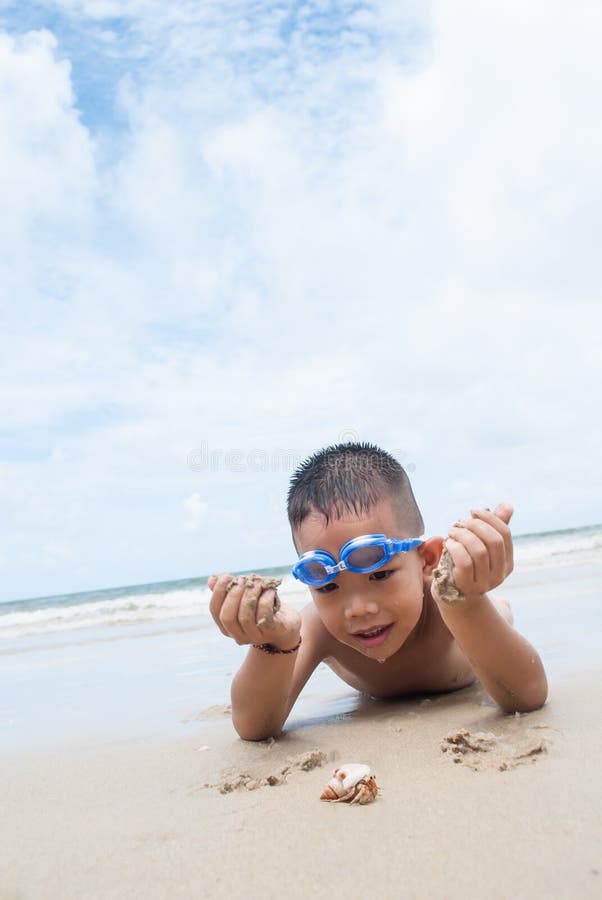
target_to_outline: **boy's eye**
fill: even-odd
[[[386,580],[392,575],[394,570],[380,570],[375,572],[370,575],[370,579],[380,581]]]
[[[371,573],[370,580],[385,581],[394,574],[394,568],[389,570],[379,570]],[[330,582],[325,585],[315,589],[317,593],[321,593],[323,594],[330,593],[338,589],[339,586],[334,582]]]
[[[338,589],[338,585],[333,582],[330,582],[325,585],[315,590],[319,593],[329,593],[333,591]]]

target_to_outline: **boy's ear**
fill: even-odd
[[[436,536],[428,539],[421,544],[418,548],[418,552],[422,560],[423,566],[423,575],[430,576],[437,565],[441,556],[443,549],[443,538]]]

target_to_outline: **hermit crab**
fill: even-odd
[[[326,787],[322,793],[320,799],[335,802],[349,802],[364,805],[373,801],[377,797],[378,789],[375,779],[370,773],[370,768],[366,765],[354,763],[342,765],[334,770],[333,774]]]

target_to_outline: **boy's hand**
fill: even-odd
[[[481,596],[501,584],[513,569],[513,549],[511,533],[508,525],[514,509],[508,504],[500,503],[493,512],[486,509],[472,510],[470,519],[461,519],[451,527],[445,545],[453,561],[453,581],[465,600]],[[437,585],[434,579],[432,587],[433,596],[438,602],[442,599],[439,595]]]
[[[240,645],[262,643],[269,643],[281,650],[290,649],[298,643],[301,625],[301,614],[295,610],[280,604],[275,606],[276,592],[273,587],[266,587],[263,579],[259,576],[248,577],[240,576],[229,589],[233,577],[225,573],[218,576],[211,576],[208,580],[208,587],[213,592],[210,604],[210,611],[217,625],[224,635],[231,637]]]

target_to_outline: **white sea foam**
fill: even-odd
[[[143,593],[134,588],[128,593],[105,600],[86,602],[85,595],[73,595],[71,603],[68,596],[55,605],[48,605],[35,609],[27,608],[25,600],[22,608],[2,614],[0,605],[0,640],[13,640],[20,637],[67,632],[84,629],[130,625],[155,622],[185,620],[197,617],[208,618],[211,593],[207,587],[191,586],[184,588]],[[299,609],[309,600],[307,590],[290,575],[285,577],[278,593],[282,601]]]
[[[593,526],[586,529],[577,529],[538,535],[529,535],[515,540],[515,566],[523,570],[528,570],[560,566],[587,565],[602,561],[602,526]]]

